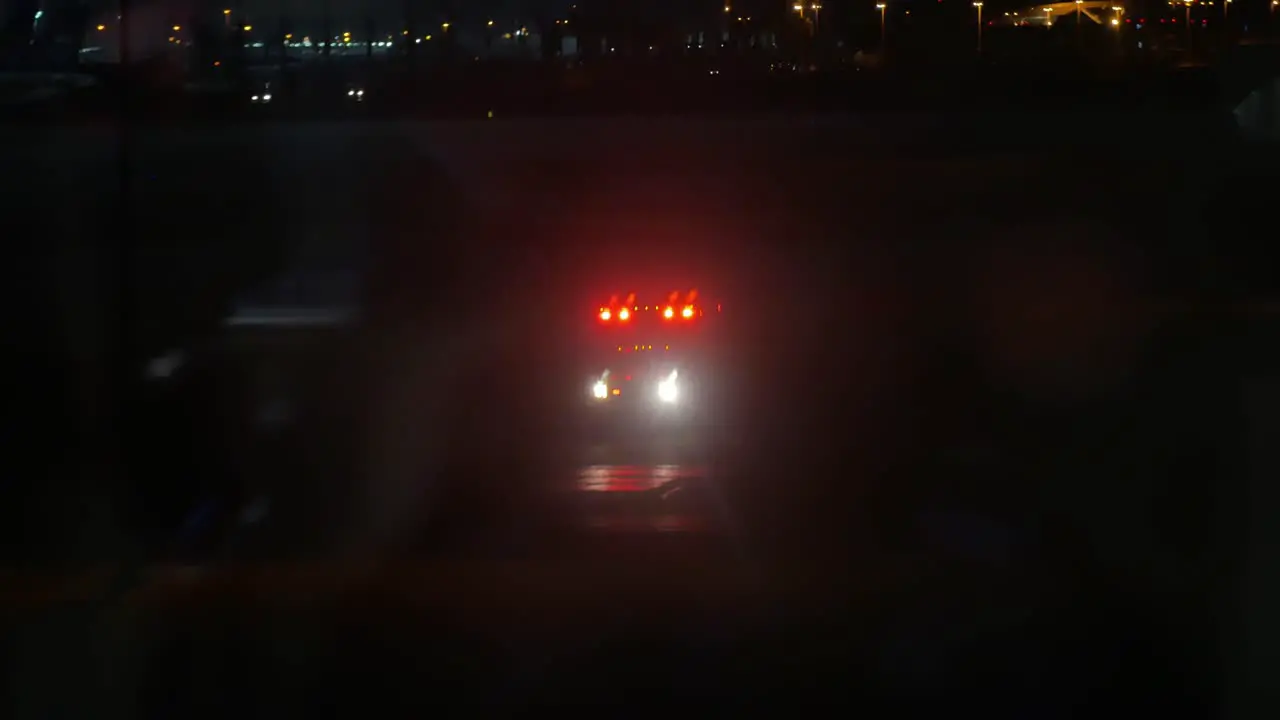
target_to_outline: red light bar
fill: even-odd
[[[685,320],[689,320],[694,318],[700,314],[697,308],[693,305],[686,305],[680,310],[679,317]],[[662,312],[664,319],[670,320],[676,318],[676,313],[675,308],[668,306]]]
[[[645,314],[656,311],[665,320],[692,320],[703,315],[702,309],[696,302],[697,290],[693,290],[682,300],[679,292],[671,293],[665,304],[653,305],[644,305],[636,304],[635,293],[628,295],[626,303],[620,303],[617,296],[613,297],[607,305],[600,306],[598,315],[600,322],[613,323],[627,323],[643,310]]]

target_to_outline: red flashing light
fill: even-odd
[[[700,316],[703,312],[694,301],[697,291],[693,291],[687,299],[680,301],[673,292],[673,297],[668,299],[668,304],[655,307],[651,309],[660,313],[663,320],[671,320],[675,319],[692,320]],[[604,323],[626,323],[633,319],[634,315],[643,309],[647,313],[651,307],[618,303],[616,299],[605,306],[599,307],[598,316],[599,320]],[[721,308],[717,304],[717,313]]]

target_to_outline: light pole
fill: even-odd
[[[809,8],[813,13],[813,19],[814,35],[817,36],[820,31],[820,12],[822,8],[822,4],[814,3],[809,6]]]
[[[1122,17],[1124,10],[1123,6],[1118,5],[1110,7],[1114,14],[1110,21],[1111,25],[1115,31],[1116,43],[1115,51],[1118,57],[1123,57],[1125,54],[1125,45],[1123,28],[1122,23]]]
[[[983,2],[979,1],[973,2],[973,6],[976,8],[977,14],[977,50],[979,54],[982,52],[983,34],[982,12]]]
[[[1053,7],[1045,7],[1044,10],[1046,13],[1046,27],[1052,27],[1053,23],[1052,18]]]
[[[1185,11],[1186,43],[1188,52],[1190,51],[1192,43],[1192,39],[1191,20],[1190,16],[1191,10],[1194,0],[1184,0],[1185,7]]]
[[[1223,24],[1221,32],[1221,42],[1224,47],[1230,47],[1231,41],[1229,10],[1232,0],[1222,0]]]
[[[881,50],[884,51],[885,41],[885,12],[887,7],[887,3],[880,2],[876,6],[880,14],[880,40]]]

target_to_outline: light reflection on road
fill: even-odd
[[[693,478],[700,478],[706,475],[704,468],[667,464],[662,465],[592,465],[581,468],[579,472],[577,486],[579,490],[599,492],[642,492],[656,489],[677,481]]]
[[[707,510],[699,500],[698,486],[707,479],[706,467],[671,464],[655,465],[591,465],[580,467],[575,487],[581,493],[584,524],[590,529],[614,532],[642,533],[706,532],[710,527]]]

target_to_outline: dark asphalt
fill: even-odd
[[[385,356],[401,363],[380,373],[396,379],[406,368],[450,364],[465,353],[502,358],[513,343],[528,342],[529,367],[553,367],[547,345],[568,346],[564,321],[589,298],[656,275],[718,288],[737,300],[752,376],[770,384],[759,392],[856,395],[850,406],[877,406],[925,355],[917,350],[981,313],[1023,289],[982,279],[982,271],[1004,261],[1008,278],[1027,260],[1007,250],[1021,243],[1108,246],[1107,236],[1180,218],[1174,233],[1154,232],[1186,269],[1196,267],[1197,225],[1177,209],[1196,206],[1228,169],[1218,160],[1211,138],[1177,153],[1163,151],[1162,128],[1179,136],[1206,123],[1146,116],[879,115],[742,119],[499,120],[483,122],[258,125],[207,131],[152,128],[137,132],[128,165],[133,184],[132,237],[136,238],[138,320],[147,339],[135,350],[138,364],[177,345],[208,343],[177,329],[212,326],[243,306],[302,304],[349,311],[363,297],[400,328],[379,330]],[[56,302],[24,314],[33,336],[67,349],[81,395],[93,388],[105,353],[100,331],[112,316],[108,284],[93,269],[110,267],[102,241],[116,230],[117,137],[108,127],[8,137],[14,167],[30,167],[37,192],[31,215],[48,219],[65,243],[31,243],[35,282],[59,289]],[[391,416],[409,439],[436,435],[409,407]],[[1106,142],[1066,132],[1058,140],[1046,127],[1107,127]],[[836,323],[849,339],[813,360],[804,348],[821,346]],[[834,394],[819,388],[832,374],[868,380]],[[1009,318],[986,320],[991,342],[1017,326]],[[387,403],[419,397],[398,381],[390,381]],[[965,254],[958,245],[976,237],[986,253]],[[850,309],[834,321],[827,313],[831,300]],[[469,349],[479,342],[500,343],[497,353]],[[235,288],[236,303],[219,299],[223,288]],[[537,319],[512,309],[538,306]]]
[[[194,448],[147,439],[144,472],[117,476],[96,422],[111,307],[101,240],[115,225],[111,133],[35,137],[20,159],[54,147],[77,162],[46,164],[32,206],[61,242],[30,245],[30,276],[58,291],[27,314],[32,343],[13,343],[32,380],[17,404],[57,442],[31,443],[24,458],[59,458],[55,482],[28,485],[7,528],[66,567],[108,567],[135,538],[113,510],[212,472],[190,457],[237,466],[248,496],[270,497],[265,513],[190,570],[165,562],[120,593],[78,569],[69,588],[21,571],[12,602],[34,610],[11,646],[22,655],[20,710],[45,718],[91,699],[126,714],[174,715],[201,704],[230,712],[265,694],[255,709],[362,707],[375,699],[494,698],[527,705],[663,686],[695,694],[732,686],[738,698],[788,698],[798,674],[845,702],[930,685],[941,690],[1022,671],[1034,696],[1104,697],[1150,711],[1132,693],[1192,707],[1209,691],[1190,681],[1219,622],[1205,566],[1239,541],[1228,516],[1244,494],[1216,464],[1240,437],[1235,358],[1258,357],[1236,324],[1151,314],[1155,291],[1194,285],[1215,217],[1213,190],[1231,167],[1214,143],[1167,153],[1157,131],[1138,149],[1074,134],[1080,118],[1060,118],[1063,140],[1055,144],[1043,118],[918,123],[769,118],[758,122],[608,121],[229,128],[213,137],[168,130],[139,136],[134,160],[139,314],[137,365],[174,345],[189,350],[194,368],[218,368],[206,431],[189,433],[179,401],[144,426],[158,437],[195,439]],[[718,288],[733,299],[740,392],[723,435],[708,446],[602,448],[579,442],[557,410],[576,373],[573,316],[589,299],[656,275]],[[347,330],[232,332],[219,323],[248,306],[349,307],[356,296],[360,318]],[[294,429],[256,427],[286,406]],[[1113,683],[1126,661],[1150,671]],[[48,600],[110,597],[105,607]],[[939,651],[917,663],[922,633]],[[1046,649],[1068,646],[1068,670]],[[1124,648],[1157,648],[1139,659]]]
[[[1067,391],[1028,369],[1047,356],[1074,367],[1094,362],[1098,377],[1119,371],[1088,354],[1124,361],[1128,351],[1110,343],[1139,327],[1115,322],[1104,338],[1085,331],[1113,304],[1142,292],[1135,283],[1172,283],[1196,268],[1202,218],[1163,227],[1182,208],[1214,205],[1211,188],[1231,167],[1217,161],[1211,137],[1184,152],[1167,152],[1146,116],[1054,117],[1065,127],[1107,125],[1115,146],[1072,134],[1046,141],[1043,116],[902,115],[742,119],[501,120],[477,122],[257,125],[207,131],[155,128],[136,134],[127,165],[133,192],[128,228],[136,241],[137,365],[176,346],[232,360],[243,392],[231,423],[252,428],[261,409],[289,401],[310,426],[297,466],[264,471],[296,485],[270,507],[275,522],[296,504],[342,546],[379,528],[413,526],[427,476],[441,474],[442,448],[462,447],[494,468],[535,467],[533,474],[570,485],[582,465],[687,463],[685,457],[600,458],[568,442],[551,409],[578,339],[567,320],[594,297],[659,277],[710,288],[733,300],[741,376],[754,385],[731,415],[743,425],[740,449],[717,458],[729,476],[883,473],[910,433],[964,414],[926,412],[914,393],[947,342],[980,344],[986,369],[1053,396]],[[9,138],[16,167],[30,166],[39,192],[32,215],[47,219],[65,242],[33,244],[32,277],[60,291],[25,315],[33,336],[73,357],[63,410],[77,416],[100,387],[111,310],[106,237],[117,228],[118,146],[110,127]],[[30,528],[49,547],[75,536],[65,554],[86,561],[121,542],[99,500],[68,516],[56,490],[34,504],[66,519]],[[367,328],[339,334],[222,330],[218,322],[261,310],[287,314],[302,307]],[[1080,314],[1051,326],[1077,333],[1042,333],[1012,313],[1037,286],[1076,296]],[[484,372],[501,377],[499,392],[522,399],[504,419],[456,410],[485,389]],[[44,456],[64,456],[95,494],[93,455],[49,448]],[[1135,233],[1159,239],[1166,266],[1146,265],[1152,255],[1117,239]],[[838,427],[853,429],[855,443],[815,442]],[[777,501],[813,504],[803,488],[780,493]],[[1069,363],[1060,354],[1069,344],[1096,343]],[[360,482],[302,480],[313,475],[360,477]],[[231,454],[211,431],[210,455]],[[1136,148],[1124,128],[1148,133]],[[36,162],[53,150],[67,162]],[[1199,126],[1163,120],[1155,128]],[[1099,201],[1080,204],[1076,187]],[[29,365],[49,368],[34,352]]]

